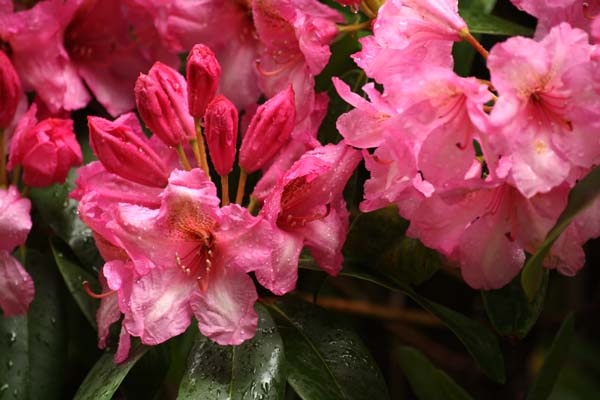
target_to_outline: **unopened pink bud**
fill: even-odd
[[[221,176],[227,175],[232,169],[235,159],[237,138],[238,134],[238,112],[234,105],[224,95],[219,95],[208,104],[205,115],[205,133],[210,156],[217,173]]]
[[[123,115],[113,122],[99,117],[89,116],[88,121],[90,136],[90,144],[95,154],[107,170],[124,178],[150,187],[165,187],[168,182],[168,176],[165,165],[157,154],[148,144],[148,139],[144,136],[136,116],[132,112]]]
[[[187,142],[195,137],[194,122],[188,112],[187,95],[187,86],[184,77],[175,70],[157,61],[149,71],[148,75],[140,74],[136,82],[135,89],[136,104],[141,117],[149,129],[167,145],[174,146]]]
[[[36,111],[36,106],[32,105],[29,111],[22,117],[17,126],[12,140],[8,166],[9,171],[17,165],[21,165],[23,169],[23,181],[26,185],[34,187],[44,187],[56,183],[64,183],[70,168],[81,164],[83,160],[80,146],[76,139],[73,129],[73,123],[72,119],[48,118],[38,123],[35,117]]]
[[[259,107],[252,119],[246,133],[243,138],[240,150],[240,158],[239,162],[241,167],[250,173],[262,168],[266,163],[270,161],[281,148],[288,140],[295,124],[295,116],[296,112],[295,107],[294,92],[291,85],[287,89],[280,92]]]
[[[3,129],[9,126],[14,117],[22,92],[20,80],[9,58],[0,50],[0,129]]]
[[[192,116],[198,118],[203,118],[208,104],[215,96],[218,88],[221,72],[221,68],[214,54],[209,47],[202,44],[196,44],[190,52],[187,59],[186,74],[188,85],[188,93],[189,111]]]

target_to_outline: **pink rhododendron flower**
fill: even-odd
[[[11,146],[8,168],[10,170],[20,164],[23,168],[23,182],[28,186],[41,187],[64,182],[71,167],[81,164],[83,160],[81,150],[73,131],[73,121],[69,119],[49,118],[38,122],[36,116],[37,107],[33,104],[27,113],[21,119],[15,131]]]
[[[579,28],[590,32],[592,18],[600,14],[600,4],[598,1],[578,0],[511,0],[515,6],[539,19],[536,29],[536,38],[541,38],[548,34],[551,29],[562,22],[567,22],[573,27]]]
[[[496,150],[503,158],[500,164],[501,174],[507,174],[511,182],[527,197],[549,191],[566,180],[573,168],[581,167],[587,168],[600,163],[600,143],[595,138],[600,127],[600,99],[597,94],[600,83],[595,64],[590,60],[593,48],[588,42],[587,34],[566,24],[561,24],[551,30],[549,34],[539,42],[529,39],[517,37],[509,39],[493,48],[488,61],[493,83],[500,96],[493,108],[490,119],[498,131],[494,139]]]
[[[378,16],[373,26],[374,35],[361,38],[362,50],[352,56],[355,61],[366,73],[370,77],[383,84],[398,82],[398,75],[403,76],[411,73],[415,69],[423,65],[434,66],[451,67],[453,63],[451,54],[452,42],[460,40],[459,31],[467,26],[457,14],[457,2],[453,0],[425,1],[421,2],[415,1],[389,0],[379,9]]]
[[[0,306],[5,316],[13,316],[26,313],[35,293],[33,281],[20,263],[10,254],[16,246],[24,244],[32,225],[30,214],[31,202],[27,199],[21,197],[16,186],[9,186],[8,189],[0,188]]]
[[[254,0],[252,8],[254,24],[260,43],[259,50],[260,58],[258,66],[260,87],[268,97],[272,96],[284,89],[291,83],[293,85],[298,113],[298,119],[303,119],[310,113],[314,103],[314,77],[322,71],[331,55],[329,46],[337,34],[336,22],[344,22],[343,18],[338,12],[315,0],[286,0],[282,1],[264,0]]]
[[[140,32],[152,27],[141,20],[132,21],[124,3],[116,0],[101,1],[83,0],[47,0],[38,2],[32,9],[0,15],[0,38],[9,43],[12,51],[12,59],[26,89],[35,90],[51,111],[75,110],[83,107],[91,100],[83,81],[112,115],[117,115],[132,108],[134,103],[131,91],[122,89],[132,87],[139,72],[146,70],[152,61],[160,59],[172,64],[178,63],[175,55],[164,52],[156,42],[141,42],[129,34],[133,24],[133,32]]]
[[[219,208],[215,187],[200,169],[187,172],[175,170],[171,173],[168,185],[160,195],[160,208],[150,208],[128,203],[106,204],[105,209],[112,208],[113,218],[107,221],[88,219],[94,197],[83,197],[79,212],[92,228],[107,238],[117,239],[128,259],[107,260],[104,271],[109,288],[118,291],[120,311],[125,315],[123,325],[127,335],[139,336],[144,344],[157,344],[184,331],[195,314],[201,332],[221,344],[238,344],[253,336],[258,318],[252,306],[257,298],[253,282],[245,273],[270,266],[272,257],[269,243],[271,234],[269,224],[261,218],[254,217],[237,204]]]
[[[342,258],[341,249],[346,237],[348,226],[348,215],[342,193],[347,181],[361,159],[360,153],[341,143],[317,148],[306,153],[288,170],[266,199],[261,214],[274,225],[275,233],[274,240],[275,250],[273,263],[267,267],[256,271],[256,276],[260,283],[276,294],[284,294],[294,289],[296,284],[298,259],[301,250],[305,245],[310,251],[318,265],[330,274],[335,275],[342,269]]]

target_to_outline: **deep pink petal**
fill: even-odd
[[[18,190],[15,186],[9,186],[8,190],[6,189],[0,189],[0,251],[6,251],[10,252],[18,245],[24,244],[32,225],[30,214],[31,205],[30,200],[26,198],[22,198]]]

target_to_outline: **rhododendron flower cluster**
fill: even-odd
[[[391,399],[424,396],[470,398],[468,391],[487,387],[469,376],[467,391],[454,382],[475,364],[494,381],[506,382],[502,351],[526,336],[540,315],[551,314],[531,341],[520,343],[507,365],[536,365],[495,397],[523,397],[524,382],[536,374],[541,345],[565,308],[542,313],[544,297],[560,298],[549,279],[576,275],[584,264],[596,262],[600,221],[600,0],[509,0],[487,1],[425,0],[0,0],[0,396],[62,398],[68,392],[81,399],[95,392],[111,398],[123,380],[121,397]],[[574,280],[562,279],[557,286],[582,290],[569,298],[578,315],[566,317],[547,358],[556,370],[557,348],[590,334],[574,333],[574,319],[597,309],[578,300],[597,290],[597,274],[587,269]],[[400,367],[408,383],[387,388],[384,377],[368,350],[372,347],[379,359]],[[91,360],[77,351],[95,340],[103,355],[78,389],[70,386]],[[527,396],[541,399],[553,384],[545,366]],[[474,359],[463,359],[439,327],[446,324]],[[327,313],[333,310],[353,316],[352,324],[342,324]],[[138,376],[157,381],[137,392]],[[437,303],[447,291],[453,311]],[[145,354],[154,354],[150,364],[133,366]],[[455,297],[457,285],[470,290],[463,300]],[[63,380],[47,374],[64,367]],[[434,316],[420,315],[417,305]],[[594,349],[584,340],[578,347]]]
[[[333,79],[339,94],[356,108],[340,117],[336,125],[349,144],[362,148],[371,178],[365,183],[365,197],[360,210],[368,211],[396,203],[401,215],[411,222],[407,234],[420,240],[457,263],[466,282],[475,288],[500,288],[513,279],[525,262],[525,252],[534,253],[566,205],[569,189],[593,167],[600,164],[600,142],[597,138],[600,127],[600,78],[595,48],[586,32],[576,27],[589,28],[578,15],[593,12],[593,7],[583,8],[578,0],[568,7],[538,6],[536,2],[514,2],[540,19],[536,39],[514,37],[494,46],[489,53],[473,42],[487,62],[492,82],[460,77],[452,71],[451,42],[463,39],[474,42],[458,13],[456,1],[411,1],[391,0],[382,5],[374,25],[374,35],[361,39],[363,49],[353,56],[359,66],[384,89],[382,94],[370,83],[363,87],[370,102],[353,93],[342,80]],[[570,276],[583,266],[582,243],[600,234],[597,224],[575,224],[559,240],[545,263]],[[599,220],[600,204],[597,200],[581,219]],[[577,17],[567,10],[570,6],[577,11]]]
[[[241,206],[243,197],[238,196],[236,204],[229,204],[227,183],[221,186],[222,201],[217,195],[217,188],[208,174],[202,127],[204,121],[210,157],[225,183],[234,163],[238,125],[237,111],[226,97],[205,88],[217,87],[220,67],[211,51],[197,45],[188,58],[188,71],[195,71],[189,85],[178,72],[163,64],[156,63],[147,75],[139,75],[135,92],[140,115],[154,135],[148,140],[134,114],[126,114],[111,122],[99,117],[88,117],[90,143],[99,160],[78,170],[77,188],[71,195],[79,201],[79,216],[93,230],[97,245],[106,262],[102,273],[108,292],[96,296],[104,299],[97,315],[101,347],[105,345],[109,326],[124,315],[116,361],[124,361],[129,351],[131,336],[139,337],[144,344],[155,345],[185,331],[195,315],[201,333],[221,344],[238,344],[254,336],[258,317],[253,307],[258,297],[249,272],[254,272],[259,282],[275,294],[284,294],[295,288],[300,251],[306,245],[324,270],[334,275],[340,271],[342,262],[341,249],[348,227],[348,215],[342,195],[343,188],[361,158],[359,152],[344,144],[315,147],[297,160],[288,155],[291,166],[271,189],[258,216]],[[257,107],[241,142],[239,161],[241,172],[238,192],[243,194],[246,176],[271,162],[283,146],[293,140],[292,133],[298,125],[293,91],[291,86]],[[206,106],[191,110],[187,99]],[[205,56],[201,63],[196,60],[199,52]],[[187,158],[193,154],[197,167]],[[198,109],[207,113],[199,119]]]

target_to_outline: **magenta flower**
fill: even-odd
[[[9,171],[20,164],[23,168],[23,182],[28,186],[41,187],[64,182],[71,167],[81,164],[83,160],[81,150],[73,131],[73,121],[69,119],[49,118],[38,122],[36,116],[37,107],[33,104],[27,113],[22,117],[17,126],[12,141],[8,166]]]
[[[342,258],[341,249],[346,237],[348,226],[348,213],[341,193],[361,158],[359,152],[342,143],[317,148],[304,154],[285,174],[265,200],[261,215],[273,224],[275,233],[273,240],[275,249],[273,263],[265,268],[256,271],[256,276],[259,282],[274,293],[280,295],[293,290],[296,284],[298,259],[301,249],[305,246],[309,249],[318,265],[331,275],[335,275],[342,269]]]
[[[491,113],[491,120],[498,132],[493,139],[496,150],[502,157],[498,171],[499,175],[505,175],[528,198],[538,193],[545,193],[564,182],[575,167],[587,168],[600,163],[600,142],[594,139],[600,127],[600,100],[597,94],[597,89],[600,82],[597,67],[590,59],[594,48],[588,42],[587,33],[562,24],[554,28],[541,42],[519,37],[509,39],[493,48],[488,61],[493,83],[500,96]]]
[[[24,244],[32,225],[30,214],[31,205],[29,200],[21,197],[15,185],[6,189],[0,188],[0,306],[5,316],[13,316],[26,313],[35,293],[33,281],[18,260],[10,255],[16,246]]]

